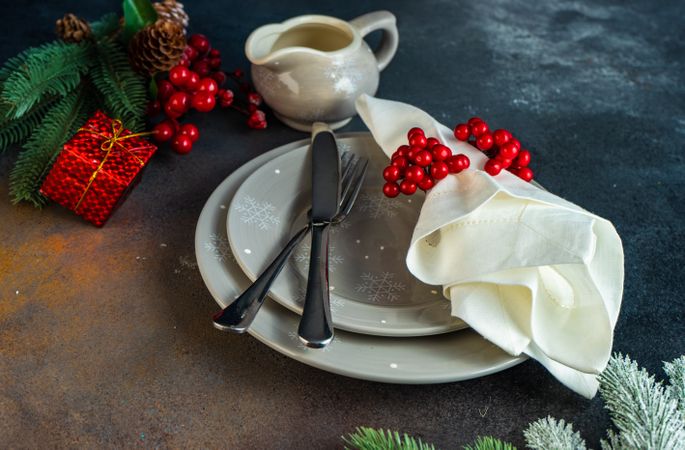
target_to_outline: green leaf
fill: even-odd
[[[125,127],[134,132],[141,131],[144,127],[144,114],[147,102],[147,93],[144,79],[133,71],[129,63],[127,54],[118,42],[103,40],[97,44],[95,52],[96,62],[90,74],[93,83],[104,100],[104,108],[110,116],[122,120]]]
[[[380,429],[378,430],[366,427],[357,427],[355,432],[341,439],[349,446],[344,448],[348,450],[435,450],[435,447],[431,444],[424,443],[420,440],[405,434],[401,436],[397,431],[393,431]]]
[[[31,111],[20,118],[7,121],[1,124],[0,129],[0,153],[4,152],[10,145],[23,143],[40,123],[50,106],[55,103],[52,99],[35,106]]]
[[[157,20],[157,14],[150,0],[124,0],[123,3],[124,23],[123,34],[122,36],[124,44],[127,44],[135,33],[149,24]]]
[[[516,448],[511,444],[489,436],[484,437],[478,437],[475,442],[471,445],[464,447],[464,450],[516,450]]]
[[[81,80],[81,74],[87,71],[92,60],[93,43],[85,41],[78,44],[66,43],[59,41],[55,41],[37,48],[27,53],[26,59],[8,76],[3,85],[0,101],[9,105],[9,112],[5,117],[18,118],[30,110],[36,103],[50,96],[66,96],[78,86]]]
[[[50,108],[39,125],[25,144],[10,175],[10,192],[13,203],[27,201],[40,208],[46,200],[39,191],[42,182],[63,145],[87,119],[89,114],[89,103],[86,99],[87,87],[84,82],[74,93],[63,98]]]

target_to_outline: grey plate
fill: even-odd
[[[466,323],[450,315],[451,303],[442,296],[442,287],[424,284],[414,277],[406,268],[405,257],[423,200],[423,194],[388,199],[382,193],[382,169],[389,163],[368,132],[351,137],[337,139],[340,149],[368,157],[370,162],[367,177],[359,197],[347,220],[332,228],[329,261],[332,317],[336,328],[360,333],[385,336],[418,336],[444,333],[466,328]],[[306,144],[273,159],[254,171],[239,188],[230,206],[227,223],[229,241],[238,263],[251,280],[255,280],[284,246],[293,234],[305,224],[311,203],[310,160]],[[301,315],[306,287],[310,244],[308,236],[295,251],[293,256],[271,288],[270,296],[289,309]]]
[[[382,382],[416,384],[438,383],[471,379],[504,370],[525,361],[526,357],[512,357],[470,330],[426,337],[400,338],[378,337],[338,331],[334,341],[324,350],[306,349],[297,339],[299,317],[268,298],[249,331],[256,338],[277,351],[303,363],[328,371],[352,377]],[[211,195],[203,209],[196,228],[195,245],[199,270],[210,292],[222,309],[251,283],[236,263],[229,247],[225,226],[228,206],[241,183],[257,168],[271,159],[306,144],[303,140],[273,150],[249,162],[229,176]]]

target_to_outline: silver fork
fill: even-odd
[[[213,324],[218,329],[238,333],[244,333],[248,329],[262,305],[272,284],[285,265],[291,253],[311,229],[311,224],[308,219],[307,225],[297,232],[260,276],[232,303],[214,315]],[[339,212],[332,222],[332,226],[344,221],[351,210],[362,186],[369,161],[345,151],[341,158],[343,173],[341,177],[342,192]]]

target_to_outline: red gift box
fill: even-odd
[[[41,193],[97,226],[102,226],[135,185],[144,167],[158,148],[142,137],[145,133],[133,134],[124,128],[121,121],[109,117],[98,110],[75,135],[65,144],[40,189]]]

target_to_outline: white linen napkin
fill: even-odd
[[[562,383],[585,397],[592,398],[598,389],[596,375],[605,368],[611,353],[614,329],[620,308],[623,286],[623,252],[620,238],[610,222],[527,182],[506,171],[494,178],[481,170],[487,158],[482,152],[454,137],[451,129],[440,124],[423,111],[407,104],[379,99],[365,95],[357,99],[357,110],[381,148],[389,156],[401,145],[406,143],[406,132],[412,127],[422,127],[428,136],[435,136],[456,154],[464,152],[471,160],[471,167],[462,173],[449,175],[428,192],[412,237],[406,260],[409,270],[424,283],[443,286],[443,294],[452,301],[452,315],[461,318],[480,334],[512,355],[526,354],[539,361]]]

